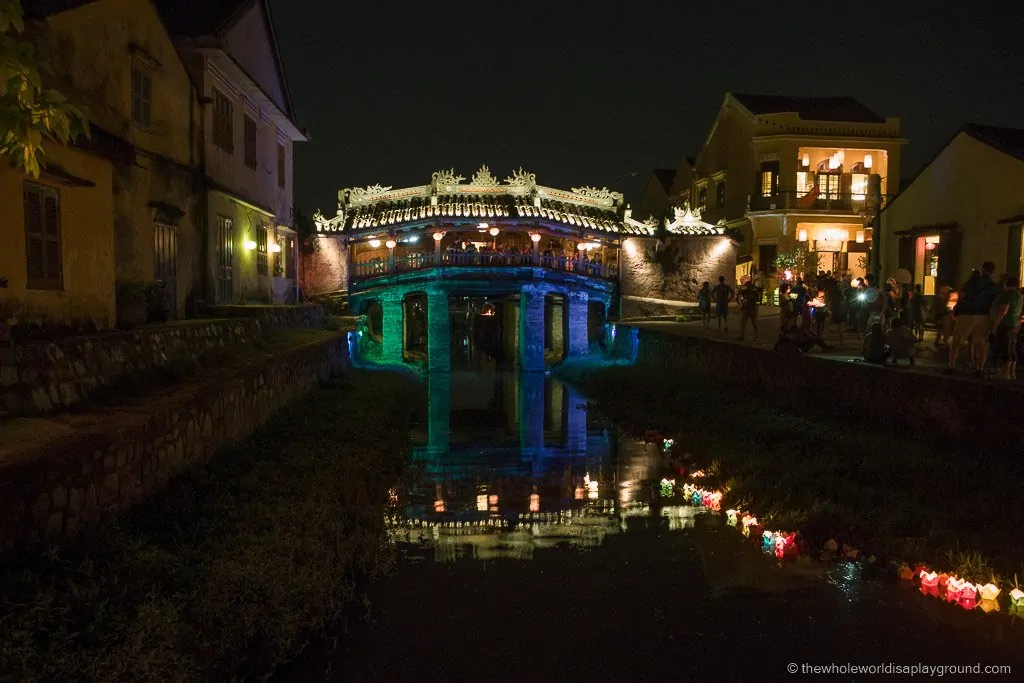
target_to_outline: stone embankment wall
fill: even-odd
[[[638,365],[709,372],[738,391],[761,397],[767,407],[777,405],[819,416],[847,415],[852,423],[894,432],[918,434],[924,437],[951,439],[1000,452],[1016,452],[1024,439],[1024,423],[1013,408],[1024,398],[1024,392],[1019,385],[962,379],[806,356],[791,357],[752,347],[697,338],[672,335],[618,325],[617,337],[623,340],[638,331],[638,344],[635,355]]]
[[[0,445],[0,545],[6,545],[35,531],[53,536],[68,536],[85,525],[121,513],[161,487],[176,470],[208,459],[221,447],[248,436],[275,411],[305,394],[318,382],[348,363],[346,335],[341,334],[331,339],[292,348],[248,366],[221,369],[196,380],[99,415],[69,415],[46,421],[21,420],[11,426],[25,434]]]
[[[261,325],[253,318],[245,319],[190,321],[131,331],[113,331],[61,340],[8,346],[0,344],[0,418],[20,416],[42,416],[62,411],[86,399],[98,388],[111,385],[131,375],[137,376],[178,363],[198,363],[208,354],[215,351],[249,347],[261,340]]]
[[[253,318],[258,321],[264,335],[272,335],[284,329],[319,329],[324,327],[325,321],[325,315],[323,307],[318,304],[306,304],[304,305],[244,305],[214,306],[209,309],[210,316],[217,318]]]

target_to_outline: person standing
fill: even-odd
[[[981,273],[970,278],[963,286],[955,312],[957,317],[953,332],[953,340],[950,346],[948,364],[945,374],[953,374],[960,349],[971,337],[971,367],[976,377],[983,376],[987,358],[990,325],[989,314],[998,292],[998,287],[992,278],[995,268],[994,263],[987,261],[982,266]]]
[[[1000,367],[999,378],[1009,380],[1016,379],[1017,349],[1017,337],[1019,333],[1023,299],[1019,288],[1020,284],[1019,278],[1011,276],[1006,279],[1002,291],[996,296],[992,309],[992,330],[996,338],[996,347],[1002,362]]]
[[[698,293],[698,306],[701,317],[702,325],[705,330],[710,329],[711,311],[711,301],[712,293],[709,282],[705,281]]]
[[[908,325],[917,342],[923,341],[924,337],[924,303],[922,287],[920,284],[915,284],[909,298],[907,306],[907,319]]]
[[[745,331],[748,320],[751,323],[754,335],[752,342],[758,342],[758,316],[759,290],[750,280],[739,290],[739,297],[741,318],[740,320],[741,330],[737,341],[745,341]]]
[[[726,284],[724,276],[719,276],[718,283],[714,290],[714,298],[716,306],[716,315],[718,322],[719,331],[728,331],[728,309],[729,303],[734,299],[734,293],[731,287]]]

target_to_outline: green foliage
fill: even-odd
[[[796,247],[779,252],[774,260],[773,264],[779,277],[784,277],[784,270],[791,270],[796,278],[797,274],[810,273],[816,273],[818,264],[817,255],[813,252],[808,251],[806,247],[798,245]]]
[[[89,135],[86,109],[70,104],[62,93],[45,86],[43,74],[53,75],[53,69],[48,60],[37,52],[33,43],[23,37],[25,30],[24,15],[20,0],[0,0],[0,157],[6,157],[13,166],[34,177],[38,177],[41,165],[45,165],[47,141],[65,144],[82,134]]]
[[[150,290],[148,286],[140,282],[119,282],[116,286],[116,304],[118,308],[133,306],[148,306],[150,299]]]
[[[309,640],[339,622],[344,608],[360,597],[357,580],[385,572],[393,559],[383,522],[389,492],[408,464],[407,439],[417,389],[410,379],[392,373],[354,371],[347,377],[318,389],[289,408],[251,438],[206,463],[185,472],[122,521],[63,547],[24,548],[6,557],[0,581],[0,680],[180,681],[262,679],[299,652]]]

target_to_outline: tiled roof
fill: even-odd
[[[1024,130],[1020,129],[998,127],[975,124],[968,124],[964,126],[963,131],[975,139],[1018,159],[1024,162]]]
[[[253,4],[253,0],[154,0],[170,33],[179,37],[197,37],[214,35],[227,27],[233,19]]]
[[[885,119],[880,116],[852,97],[797,97],[732,93],[732,96],[752,113],[756,115],[794,112],[803,120],[812,121],[854,122],[859,123],[886,123]]]

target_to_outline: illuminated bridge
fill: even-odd
[[[346,285],[352,309],[367,320],[360,334],[359,351],[362,359],[386,363],[414,363],[442,373],[456,366],[472,368],[491,362],[525,371],[542,371],[547,363],[587,353],[592,345],[602,343],[609,310],[619,295],[622,242],[630,237],[654,239],[659,223],[633,220],[620,192],[584,187],[562,190],[536,184],[535,176],[520,169],[501,182],[484,166],[467,182],[452,171],[435,172],[429,184],[401,189],[379,186],[341,190],[337,215],[331,218],[316,217],[318,238],[338,238],[347,268]],[[722,232],[690,216],[691,223],[665,226],[707,236]]]

